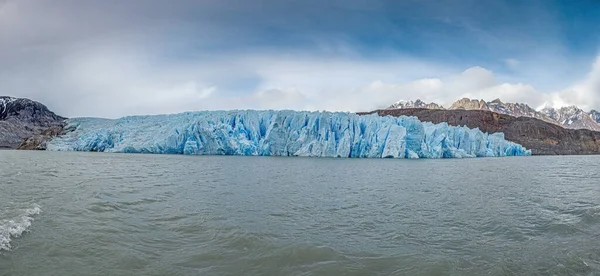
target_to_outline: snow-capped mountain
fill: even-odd
[[[600,131],[600,124],[593,118],[591,113],[586,112],[579,108],[575,106],[566,106],[568,107],[557,108],[559,109],[551,108],[545,108],[540,111],[557,122],[561,125],[566,128],[577,129],[588,129],[598,131]]]
[[[406,101],[402,100],[395,103],[388,107],[387,109],[400,109],[415,108],[436,109],[444,109],[444,107],[435,103],[430,103],[428,104],[424,102],[419,99],[418,99],[414,101]]]
[[[51,111],[44,105],[38,102],[27,99],[10,97],[4,96],[0,96],[0,148],[15,148],[26,139],[38,134],[51,127],[62,125],[65,118],[57,115]]]
[[[52,124],[56,121],[61,121],[66,119],[57,115],[48,109],[44,104],[25,98],[17,98],[6,96],[0,96],[0,120],[7,121],[25,121],[46,126]]]
[[[562,127],[572,129],[588,129],[596,131],[600,131],[600,112],[593,110],[590,112],[586,112],[575,106],[564,107],[556,109],[547,107],[538,111],[526,104],[522,103],[505,103],[498,99],[488,102],[481,100],[463,98],[451,104],[449,110],[482,110],[491,111],[497,113],[510,115],[516,117],[531,117],[562,126]],[[422,108],[435,109],[445,109],[439,105],[434,103],[426,104],[420,100],[416,100],[413,105],[411,101],[401,101],[387,108],[390,109]],[[435,108],[430,108],[430,106],[435,106]]]

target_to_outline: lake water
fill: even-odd
[[[0,275],[555,275],[600,275],[600,156],[529,157],[439,160],[380,160],[212,156],[137,155],[122,154],[0,151]]]

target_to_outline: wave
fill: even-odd
[[[35,204],[30,208],[17,210],[16,215],[11,218],[7,219],[0,219],[0,251],[7,251],[11,250],[11,242],[13,238],[17,238],[21,237],[24,233],[29,231],[29,228],[34,220],[34,216],[40,214],[41,210],[40,206]]]

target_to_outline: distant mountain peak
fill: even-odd
[[[499,104],[503,104],[503,102],[498,98],[497,98],[493,100],[489,103]]]
[[[587,112],[576,106],[572,105],[559,108],[554,108],[545,103],[542,109],[537,110],[524,103],[506,103],[497,98],[489,102],[479,99],[461,98],[452,104],[449,109],[452,110],[483,110],[490,111],[501,114],[505,114],[517,117],[530,117],[535,118],[567,128],[574,129],[588,129],[596,131],[600,131],[600,112],[594,110]],[[414,102],[410,101],[403,101],[404,104],[394,104],[387,109],[419,108],[436,109],[443,109],[441,108],[430,108],[427,106],[440,106],[434,103],[426,104],[417,104],[420,100]]]
[[[461,98],[452,104],[449,109],[454,109],[475,110],[489,110],[489,108],[486,102],[482,100],[473,99],[465,98]]]
[[[444,107],[435,103],[426,103],[423,101],[419,99],[418,99],[414,101],[408,100],[401,100],[396,102],[387,108],[388,109],[400,109],[415,108],[436,109],[444,109]]]

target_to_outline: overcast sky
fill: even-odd
[[[0,95],[26,97],[43,102],[59,114],[70,117],[79,116],[119,117],[124,115],[170,113],[197,110],[234,109],[290,109],[346,111],[364,111],[387,106],[400,99],[433,101],[447,106],[460,97],[468,97],[528,103],[534,107],[545,105],[560,106],[574,104],[586,109],[600,108],[600,0],[558,1],[546,0],[500,1],[458,0],[454,1],[410,0],[383,1],[371,0],[104,0],[0,0]]]

